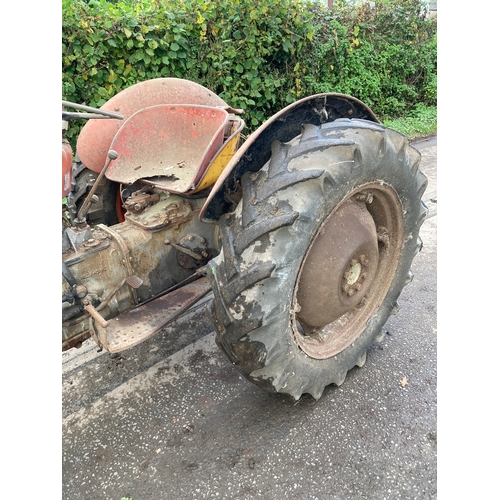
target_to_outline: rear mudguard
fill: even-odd
[[[235,209],[235,201],[238,197],[233,196],[238,190],[238,185],[242,175],[247,171],[256,172],[270,159],[272,141],[287,142],[301,133],[301,129],[304,124],[320,125],[341,118],[358,118],[380,123],[378,119],[368,106],[355,98],[346,95],[335,93],[325,93],[311,96],[297,101],[286,107],[274,115],[249,136],[233,157],[215,184],[200,213],[200,219],[205,222],[216,223],[222,215]]]

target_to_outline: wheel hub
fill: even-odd
[[[358,280],[361,274],[362,267],[360,263],[356,261],[352,261],[352,267],[347,271],[344,277],[346,280],[346,284],[349,285],[354,285]]]
[[[339,353],[353,343],[365,329],[368,320],[380,305],[388,290],[398,262],[402,242],[403,224],[401,204],[397,195],[390,186],[377,183],[370,183],[355,190],[328,215],[312,240],[301,266],[295,288],[292,327],[298,344],[311,357],[323,359]]]

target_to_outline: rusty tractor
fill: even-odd
[[[218,345],[243,377],[268,391],[288,394],[297,400],[306,392],[318,400],[328,384],[341,385],[350,369],[364,364],[368,347],[381,338],[383,325],[398,308],[397,298],[411,278],[411,262],[422,246],[418,231],[427,214],[421,199],[428,182],[419,169],[420,156],[403,134],[383,126],[368,106],[355,98],[337,93],[325,93],[303,98],[279,111],[244,140],[242,110],[232,108],[212,91],[196,83],[176,78],[159,78],[138,83],[120,92],[98,109],[63,101],[62,350],[75,348],[91,337],[99,348],[117,354],[148,339],[208,294],[206,302]],[[64,135],[69,123],[85,119],[74,153]]]

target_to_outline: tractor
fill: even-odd
[[[179,78],[158,78],[137,83],[116,94],[99,109],[63,101],[62,180],[62,350],[76,348],[89,338],[113,355],[149,339],[204,297],[218,346],[244,378],[270,392],[288,394],[296,400],[306,393],[318,400],[328,384],[341,385],[350,369],[364,365],[368,348],[383,338],[383,325],[398,308],[397,300],[404,286],[412,279],[411,263],[423,245],[418,232],[428,212],[421,199],[428,181],[419,168],[420,155],[403,134],[383,126],[368,106],[354,97],[338,93],[322,93],[303,98],[280,110],[245,138],[243,113],[200,84]],[[72,150],[65,133],[73,120],[86,120]]]

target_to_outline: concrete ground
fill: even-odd
[[[422,155],[421,169],[430,179],[424,198],[430,213],[420,232],[425,245],[412,266],[415,278],[401,293],[399,313],[386,322],[384,340],[370,348],[365,366],[351,370],[342,386],[328,386],[318,402],[306,394],[297,402],[285,396],[268,394],[242,378],[215,345],[213,332],[205,310],[209,298],[148,341],[115,357],[98,351],[92,341],[62,354],[62,499],[67,500],[105,500],[222,499],[241,500],[260,499],[354,499],[437,499],[437,290],[436,267],[437,233],[437,142],[436,138],[416,144]]]

